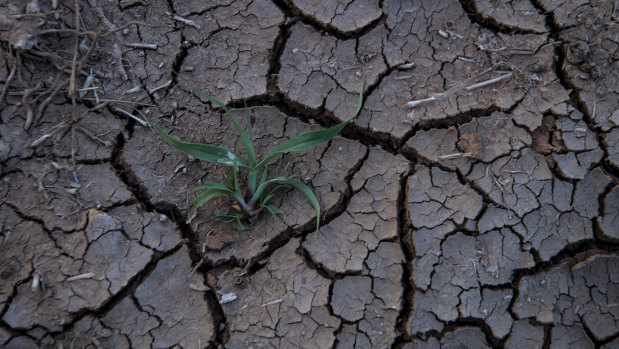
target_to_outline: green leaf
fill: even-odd
[[[240,193],[240,190],[238,178],[238,164],[237,160],[238,158],[236,155],[236,148],[235,151],[235,156],[233,164],[233,175],[232,179],[233,189],[234,191]]]
[[[211,218],[213,218],[213,219],[227,223],[230,223],[236,220],[236,219],[240,219],[240,215],[218,215]]]
[[[268,167],[266,166],[265,165],[260,181],[260,185],[262,185],[267,179],[267,171]]]
[[[171,136],[158,126],[156,124],[149,122],[153,129],[159,133],[169,145],[190,155],[198,159],[215,163],[228,166],[233,166],[235,157],[231,152],[221,147],[211,145],[194,143],[189,143],[183,142]],[[239,159],[239,166],[247,168],[247,165],[243,164]]]
[[[256,192],[255,197],[260,197],[265,188],[269,185],[274,184],[280,184],[287,185],[300,192],[310,203],[314,208],[316,212],[316,218],[317,222],[316,229],[317,231],[319,228],[320,212],[320,205],[317,199],[311,189],[307,185],[300,181],[295,179],[283,177],[277,177],[266,181],[259,186]]]
[[[254,146],[252,140],[238,123],[232,115],[228,112],[226,113],[232,122],[237,131],[240,135],[245,147],[247,153],[249,166],[253,168],[256,164],[256,158]]]
[[[222,108],[226,113],[229,113],[229,111],[225,105],[220,101],[214,98],[207,95],[196,88],[192,83],[187,80],[181,75],[176,72],[173,73],[178,76],[193,92],[215,104]]]
[[[274,196],[275,192],[280,188],[284,186],[282,185],[278,185],[273,188],[265,195],[261,198],[261,205],[266,205],[270,199]]]
[[[310,148],[329,141],[341,132],[343,128],[349,124],[360,112],[363,102],[363,97],[364,81],[363,79],[361,86],[357,108],[352,116],[347,120],[337,125],[327,129],[313,131],[300,135],[289,140],[278,147],[256,166],[256,169],[266,165],[277,155],[289,152],[302,150]]]
[[[214,216],[213,219],[229,223],[233,222],[234,224],[235,229],[239,230],[240,231],[246,231],[251,229],[245,226],[241,223],[242,214],[237,214],[239,215],[222,215]]]
[[[211,199],[219,196],[223,196],[228,195],[237,198],[238,194],[234,191],[228,188],[224,189],[210,189],[204,192],[197,197],[192,208],[196,209],[203,205]]]
[[[285,215],[284,211],[277,207],[272,205],[264,205],[260,206],[268,210],[271,215],[275,217],[278,214]]]
[[[238,133],[239,133],[247,151],[249,166],[253,168],[256,164],[256,159],[255,152],[252,140],[238,123],[227,108],[224,103],[212,97],[207,95],[198,89],[191,83],[182,76],[177,74],[184,83],[189,86],[192,91],[198,95],[208,100],[222,108],[233,124]]]
[[[251,125],[249,113],[247,106],[246,101],[244,101],[245,114],[246,120],[246,125],[249,138],[253,140]]]
[[[234,186],[233,183],[233,182],[228,176],[225,172],[223,174],[226,180],[232,188]]]

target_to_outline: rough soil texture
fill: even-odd
[[[92,31],[76,37],[76,4],[64,1],[54,10],[50,3],[0,1],[0,247],[0,348],[23,348],[619,348],[619,5],[614,1],[366,0],[308,1],[297,0],[145,1],[79,1],[79,32]],[[194,95],[173,70],[227,105],[239,121],[247,104],[259,158],[298,134],[335,125],[353,113],[362,78],[366,78],[365,100],[360,116],[335,139],[313,149],[281,156],[269,166],[270,175],[294,177],[310,185],[321,203],[321,228],[315,231],[315,210],[298,192],[282,190],[273,199],[286,214],[275,218],[261,213],[246,233],[209,218],[224,213],[231,201],[216,199],[193,211],[194,185],[225,181],[223,168],[193,159],[169,146],[140,119],[156,122],[178,139],[236,148],[235,130],[221,110]]]

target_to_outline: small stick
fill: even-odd
[[[114,28],[106,32],[84,31],[80,32],[73,29],[50,29],[42,30],[32,34],[33,36],[37,36],[54,33],[71,33],[80,37],[85,36],[89,36],[95,38],[104,38],[113,34],[128,27],[129,26],[134,24],[139,25],[145,25],[145,23],[138,21],[131,21],[117,28]]]
[[[101,102],[112,102],[119,103],[136,104],[141,106],[145,106],[152,107],[156,105],[151,104],[138,102],[134,101],[121,100],[113,99],[100,99]],[[84,97],[86,98],[82,98],[82,100],[95,101],[95,99],[93,98]]]
[[[159,47],[158,46],[157,44],[137,43],[134,43],[126,42],[123,44],[129,47],[136,48],[150,49],[155,50]]]
[[[131,21],[119,27],[110,30],[101,34],[94,32],[82,32],[88,35],[94,36],[98,38],[104,38],[113,34],[117,33],[117,32],[126,28],[132,25],[145,25],[145,23],[138,21]]]
[[[183,22],[184,23],[197,29],[201,29],[201,27],[192,20],[186,19],[177,15],[174,15],[172,18],[177,21]]]
[[[464,38],[463,36],[453,31],[449,30],[447,30],[447,33],[451,36],[462,39]]]
[[[475,59],[464,56],[458,56],[458,59],[463,61],[466,62],[471,63],[475,61],[473,60]]]
[[[115,27],[105,15],[101,7],[96,4],[96,2],[92,1],[87,1],[89,2],[91,6],[93,6],[95,11],[99,16],[104,25],[110,30],[116,29],[115,28]]]
[[[72,63],[71,68],[71,73],[69,90],[69,94],[72,98],[73,108],[74,111],[73,116],[74,120],[76,116],[75,109],[76,111],[75,88],[75,80],[77,64],[77,59],[79,47],[79,40],[76,36],[76,41],[74,47],[74,51]],[[79,32],[79,27],[80,23],[79,16],[80,9],[78,0],[74,0],[75,12],[75,30]]]
[[[71,72],[69,90],[69,95],[71,96],[72,104],[72,110],[73,122],[71,125],[71,157],[73,165],[75,165],[75,142],[76,144],[75,135],[75,130],[74,125],[76,121],[77,115],[76,86],[76,77],[77,59],[79,51],[79,37],[76,36],[73,59],[71,67],[72,68]],[[75,30],[79,31],[80,21],[80,13],[79,0],[74,0],[75,14]]]
[[[98,143],[107,148],[111,147],[112,143],[108,141],[104,141],[102,140],[98,137],[91,133],[86,129],[82,127],[76,126],[76,130],[79,131],[97,143]]]
[[[282,300],[284,299],[277,299],[279,300],[275,300],[261,305],[261,307],[265,307],[271,305],[278,304],[284,301]]]
[[[465,88],[467,91],[471,91],[480,88],[493,84],[497,83],[504,80],[511,78],[514,74],[510,72],[510,73],[488,80],[468,86]]]
[[[487,48],[482,45],[477,45],[480,50],[485,51],[494,52],[498,52],[503,51],[507,49],[507,47],[502,47],[495,49]]]
[[[21,14],[13,16],[16,19],[20,19],[28,17],[44,17],[52,14],[61,13],[64,11],[62,10],[54,10],[44,13],[29,13]]]
[[[109,29],[107,33],[101,34],[96,33],[95,38],[100,37],[104,37],[113,34],[117,33],[117,31],[128,25],[132,24],[132,22],[124,26],[117,28],[113,25],[105,15],[101,7],[95,4],[93,4],[95,11],[99,16],[104,25]],[[127,73],[123,65],[122,60],[122,52],[118,44],[114,42],[113,49],[113,53],[118,61],[118,69],[122,76],[124,80],[129,80]]]
[[[51,93],[51,91],[49,90],[44,90],[35,97],[31,102],[32,105],[36,105],[39,99]]]
[[[171,85],[172,81],[173,80],[169,80],[163,84],[159,86],[155,87],[148,92],[151,94],[152,94],[157,91],[161,89],[165,88]]]
[[[63,81],[63,83],[57,86],[55,90],[51,93],[51,95],[44,100],[39,106],[37,110],[37,114],[34,120],[38,120],[44,111],[47,106],[58,93],[62,89],[68,85],[70,81],[68,78],[67,80]]]
[[[412,69],[415,65],[414,61],[409,63],[406,63],[401,65],[396,68],[400,70],[405,70]]]
[[[472,153],[468,152],[466,153],[455,153],[443,155],[438,157],[439,160],[446,160],[464,157],[471,157]]]
[[[33,113],[30,104],[27,99],[34,93],[39,90],[42,86],[42,82],[39,82],[36,86],[31,89],[26,90],[22,98],[22,104],[26,109],[26,120],[24,126],[24,130],[28,130],[33,120]]]
[[[512,55],[532,55],[536,53],[532,50],[524,49],[520,49],[522,50],[511,50],[508,52]]]
[[[196,271],[202,264],[204,262],[205,258],[202,258],[194,267],[187,276],[186,279],[190,279]]]
[[[47,133],[36,139],[29,144],[29,147],[35,147],[40,144],[45,140],[54,135],[59,131],[68,126],[70,125],[65,122],[64,122],[52,130],[52,132]]]
[[[87,273],[70,277],[64,280],[67,282],[70,282],[79,280],[84,279],[89,279],[95,276],[95,274],[91,272]]]
[[[75,167],[71,166],[62,165],[57,163],[53,161],[51,161],[51,163],[54,167],[55,169],[60,170],[65,170],[70,171],[70,172],[75,170]]]
[[[11,70],[11,71],[8,76],[4,86],[3,87],[2,92],[0,95],[0,104],[1,104],[4,98],[9,86],[12,79],[16,71],[17,65],[16,61]]]
[[[110,102],[104,102],[86,111],[79,117],[74,120],[68,120],[58,125],[50,132],[40,137],[28,145],[30,147],[34,147],[38,145],[48,138],[52,137],[54,135],[59,131],[69,126],[70,126],[84,118],[89,113],[97,110],[107,106]]]
[[[93,87],[89,87],[85,88],[77,89],[78,92],[83,92],[94,91],[99,89],[99,87],[95,86]]]
[[[140,87],[141,86],[137,85],[132,88],[127,90],[122,93],[123,95],[125,94],[129,94],[134,93],[140,91]]]
[[[84,96],[91,88],[92,83],[93,85],[94,80],[94,76],[89,74],[85,80],[83,87],[80,89],[78,89],[80,97],[80,98]]]
[[[113,51],[115,56],[118,61],[118,69],[120,72],[124,80],[129,80],[126,70],[124,68],[122,61],[122,52],[119,46],[116,42],[113,46],[114,47]]]
[[[113,109],[115,110],[122,113],[138,122],[139,123],[143,126],[147,126],[148,124],[144,121],[130,113],[120,108],[116,107]]]
[[[436,96],[431,96],[433,97],[426,98],[424,99],[411,101],[406,104],[411,107],[415,107],[419,105],[435,101],[437,100]]]
[[[405,80],[413,77],[413,75],[405,75],[403,76],[399,76],[394,78],[394,80]]]
[[[202,292],[206,292],[210,290],[210,288],[209,287],[202,284],[203,285],[199,284],[194,283],[190,284],[189,283],[189,288],[196,291]]]
[[[424,99],[411,101],[406,104],[410,107],[415,107],[422,104],[435,101],[441,98],[448,96],[457,91],[465,84],[472,80],[477,78],[492,71],[495,68],[490,68],[474,76],[456,84],[456,85],[441,93],[435,94],[434,96]]]

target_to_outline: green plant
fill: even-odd
[[[193,206],[195,210],[213,198],[220,196],[230,196],[238,203],[233,206],[237,213],[216,216],[212,219],[233,223],[236,230],[245,230],[249,229],[241,223],[248,218],[256,215],[265,209],[273,215],[284,213],[281,209],[269,204],[276,191],[283,186],[288,186],[300,192],[310,203],[316,211],[316,227],[319,228],[320,218],[320,206],[312,190],[300,180],[284,177],[268,178],[267,173],[268,164],[280,154],[307,149],[329,141],[339,134],[343,128],[359,114],[363,100],[364,81],[362,81],[357,108],[351,118],[331,128],[309,132],[293,138],[282,144],[260,161],[256,158],[248,112],[246,107],[247,132],[242,128],[222,102],[199,91],[192,84],[181,77],[184,82],[197,94],[209,100],[223,109],[239,134],[244,145],[247,157],[246,161],[239,158],[237,154],[215,145],[188,143],[175,139],[154,123],[149,123],[171,146],[184,152],[198,159],[232,167],[232,173],[231,177],[226,176],[229,184],[211,183],[192,188],[196,190],[206,190],[196,198]],[[240,168],[247,172],[247,187],[243,195],[238,178]]]

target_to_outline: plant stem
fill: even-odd
[[[246,198],[250,198],[254,196],[253,195],[256,189],[257,183],[257,175],[256,171],[249,171],[248,178],[248,192]]]

